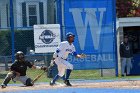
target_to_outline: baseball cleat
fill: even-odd
[[[7,85],[3,84],[2,83],[1,88],[6,88],[6,86]]]
[[[56,84],[52,81],[50,81],[50,85],[52,86]]]
[[[65,80],[64,83],[68,86],[72,86],[69,81],[70,80]]]

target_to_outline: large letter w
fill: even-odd
[[[106,10],[106,8],[84,8],[86,9],[80,8],[72,8],[68,10],[72,13],[74,22],[75,24],[76,30],[78,35],[78,39],[80,44],[81,50],[84,50],[86,37],[87,29],[88,25],[89,25],[93,41],[94,47],[97,50],[99,46],[100,37],[102,22],[104,13]],[[100,16],[99,20],[97,20],[96,13],[98,10],[100,14]],[[82,14],[82,13],[86,13],[85,18],[86,19],[83,19]],[[85,22],[82,21],[85,20]]]

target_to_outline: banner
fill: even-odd
[[[61,4],[62,7],[58,7],[58,11],[62,13],[61,17],[59,16],[58,15],[58,19],[63,19],[58,21],[61,22],[61,25],[64,25],[63,31],[66,33],[69,32],[71,32],[75,34],[75,39],[74,44],[78,53],[83,53],[87,54],[87,57],[83,59],[79,59],[75,58],[72,56],[69,57],[69,62],[70,62],[74,65],[74,69],[88,69],[107,68],[114,68],[115,66],[115,61],[116,63],[115,56],[116,52],[115,51],[115,42],[114,33],[115,35],[114,28],[114,22],[115,24],[114,15],[115,17],[114,8],[115,8],[114,4],[115,0],[64,0],[60,1],[58,0],[59,5]]]
[[[55,52],[57,47],[58,47],[58,46],[60,42],[60,25],[58,24],[48,24],[46,25],[34,25],[34,39],[35,49],[35,53],[46,53]]]

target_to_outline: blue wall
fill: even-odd
[[[64,29],[62,29],[62,31],[63,33],[72,32],[76,35],[74,44],[78,53],[83,53],[87,54],[87,57],[83,59],[78,59],[74,58],[71,56],[69,56],[69,61],[74,65],[74,69],[89,69],[108,68],[114,68],[115,66],[116,59],[115,58],[116,54],[115,49],[115,39],[114,35],[115,31],[113,30],[114,28],[115,19],[114,18],[114,12],[115,8],[114,4],[115,0],[64,0],[64,7],[61,3],[62,0],[58,0],[58,5],[62,5],[57,8],[58,13],[57,16],[61,25]],[[62,10],[63,6],[64,8],[64,13]],[[64,20],[61,18],[63,18],[62,15],[64,15]],[[64,26],[63,27],[62,25],[64,24]]]

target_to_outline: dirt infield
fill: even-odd
[[[128,89],[140,89],[140,81],[136,80],[129,80],[127,81],[121,81],[105,82],[98,82],[92,83],[94,82],[90,83],[73,83],[75,82],[71,83],[74,85],[72,87],[68,87],[63,84],[60,84],[60,83],[56,85],[52,86],[51,86],[48,84],[36,84],[33,86],[27,87],[18,85],[16,86],[7,86],[6,88],[2,89],[0,89],[0,92],[16,91],[31,90],[36,90],[47,89],[51,89],[66,88],[113,88]]]

